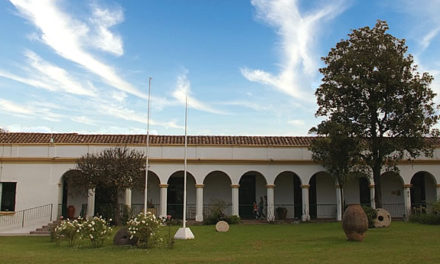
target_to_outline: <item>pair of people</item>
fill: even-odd
[[[260,197],[260,202],[259,200],[258,206],[255,200],[253,203],[253,211],[255,218],[256,219],[263,218],[263,219],[267,216],[264,213],[264,204],[263,197]]]

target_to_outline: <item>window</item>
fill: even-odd
[[[0,211],[15,211],[15,206],[16,186],[16,182],[2,182],[1,184],[0,182],[1,188],[1,201],[0,205],[1,205]]]

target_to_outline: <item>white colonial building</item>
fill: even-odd
[[[307,220],[315,218],[336,218],[341,209],[338,205],[339,188],[322,166],[313,162],[308,147],[312,137],[259,137],[237,136],[188,136],[188,149],[187,218],[202,221],[207,214],[211,205],[221,202],[226,204],[226,214],[249,218],[253,218],[252,203],[264,200],[266,217],[270,220],[274,219],[277,207],[287,208],[287,217]],[[146,153],[146,135],[102,135],[19,133],[0,133],[0,208],[0,231],[11,230],[19,225],[23,227],[46,223],[62,215],[71,214],[75,216],[99,214],[105,209],[105,190],[91,190],[69,183],[67,176],[75,170],[75,163],[78,158],[88,153],[97,153],[108,148],[125,146]],[[381,177],[383,205],[395,218],[409,215],[412,206],[421,204],[426,206],[440,198],[440,149],[436,149],[432,158],[420,158],[411,162],[403,161],[398,165],[400,173],[385,172]],[[172,215],[177,218],[182,216],[184,136],[150,136],[149,174],[147,187],[148,199],[158,216]],[[346,202],[374,205],[374,181],[360,178],[347,184],[344,189]],[[126,204],[139,211],[144,207],[144,185],[128,191],[121,195]]]

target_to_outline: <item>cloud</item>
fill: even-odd
[[[25,55],[28,59],[29,65],[39,73],[35,77],[40,79],[40,81],[49,85],[55,90],[63,90],[66,92],[74,94],[92,96],[96,96],[95,92],[93,89],[82,87],[84,86],[70,76],[67,71],[59,67],[49,63],[41,58],[33,52],[29,50],[25,52]]]
[[[288,124],[296,126],[304,126],[305,124],[304,120],[288,120]]]
[[[258,103],[248,101],[240,100],[239,101],[235,101],[223,102],[220,104],[235,106],[243,107],[251,109],[255,111],[266,111],[271,110],[271,106],[258,104]]]
[[[270,86],[294,98],[310,101],[311,97],[308,91],[318,72],[317,61],[319,61],[319,56],[314,53],[313,46],[315,44],[317,32],[321,25],[322,21],[331,19],[340,14],[345,9],[344,5],[344,1],[334,1],[321,8],[305,14],[301,14],[297,1],[293,0],[252,0],[251,3],[256,9],[256,17],[276,29],[276,32],[280,39],[281,58],[280,59],[280,72],[276,75],[267,72],[260,69],[250,69],[246,67],[241,68],[241,72],[244,77],[250,81],[257,82]]]
[[[187,71],[184,72],[177,77],[177,81],[176,88],[173,92],[172,95],[178,102],[184,105],[185,105],[187,99],[188,103],[188,107],[196,109],[201,111],[208,112],[216,114],[225,114],[225,113],[219,110],[215,109],[191,96],[191,86],[190,82],[187,77]]]
[[[146,95],[137,90],[129,83],[120,77],[118,75],[114,69],[96,58],[84,48],[91,44],[93,48],[100,44],[102,50],[118,55],[122,54],[122,43],[118,37],[111,34],[108,28],[116,23],[121,21],[122,18],[110,18],[111,11],[106,11],[96,8],[92,21],[93,26],[97,27],[99,32],[95,39],[91,32],[90,26],[62,12],[56,5],[57,1],[47,0],[34,1],[28,0],[10,0],[23,16],[35,25],[41,32],[41,41],[53,49],[58,55],[79,65],[98,76],[107,84],[122,91],[136,96],[142,98],[146,98]]]
[[[41,118],[45,120],[56,122],[61,121],[62,115],[55,113],[53,113],[50,107],[43,107],[41,102],[35,105],[34,103],[25,103],[24,105],[0,98],[0,111],[1,111],[21,117],[30,117],[34,118],[36,117]]]
[[[405,19],[409,24],[412,29],[415,33],[413,37],[420,45],[420,52],[422,52],[426,49],[431,45],[432,40],[436,38],[440,32],[440,16],[437,14],[440,9],[440,0],[420,0],[416,1],[412,0],[401,0],[397,5],[395,1],[387,0],[389,1],[385,1],[385,8],[389,8],[405,14]]]
[[[136,112],[132,110],[119,105],[103,104],[102,103],[96,105],[97,110],[101,113],[122,119],[130,121],[134,121],[140,123],[145,124],[145,128],[147,125],[147,114],[143,115]],[[177,125],[174,121],[164,122],[158,122],[150,118],[150,125],[155,126],[161,126],[167,128],[174,128],[183,129],[183,127]]]
[[[72,117],[71,120],[78,123],[88,125],[96,125],[96,122],[88,117],[86,116],[75,116],[77,117]]]
[[[122,9],[118,8],[114,10],[106,9],[101,8],[97,6],[94,6],[93,15],[90,20],[95,28],[96,34],[91,40],[91,44],[95,47],[104,51],[106,51],[118,56],[120,56],[124,54],[122,40],[120,36],[115,34],[108,29],[117,24],[121,23],[124,19]]]

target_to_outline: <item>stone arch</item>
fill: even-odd
[[[167,214],[172,216],[173,218],[182,219],[183,217],[183,210],[184,178],[184,171],[180,170],[175,172],[168,178],[167,203]],[[187,172],[186,199],[186,209],[187,207],[186,218],[189,219],[194,219],[196,211],[196,191],[195,187],[196,181],[193,175],[189,172]]]
[[[72,215],[72,208],[68,211],[68,207],[73,208],[73,217],[75,218],[79,216],[85,216],[87,208],[87,186],[79,184],[75,181],[75,177],[78,177],[79,171],[74,169],[70,169],[64,173],[60,179],[60,203],[58,206],[58,215],[68,219],[69,215],[69,211]]]
[[[436,180],[434,176],[430,173],[426,171],[419,171],[412,176],[411,181],[411,208],[417,207],[421,207],[426,208],[431,206],[429,205],[436,201],[437,196],[436,191]]]
[[[337,213],[336,188],[335,183],[332,177],[325,171],[321,171],[316,173],[310,178],[309,183],[310,187],[309,192],[310,216],[312,218],[323,218],[321,219],[330,218],[336,218]]]
[[[153,171],[149,170],[148,172],[147,193],[147,202],[148,210],[153,212],[157,214],[158,210],[160,206],[160,179],[158,175]],[[136,186],[132,189],[131,206],[133,213],[138,213],[144,210],[145,192],[145,177],[142,184]],[[145,171],[144,169],[143,175],[145,175]]]
[[[274,191],[274,201],[275,211],[277,207],[283,207],[287,209],[287,218],[301,218],[302,212],[302,197],[301,180],[297,174],[291,171],[284,171],[277,175],[274,181],[275,188]]]
[[[253,202],[259,203],[261,197],[265,202],[264,198],[267,202],[267,191],[266,189],[267,181],[263,174],[259,172],[255,171],[249,171],[240,176],[239,186],[240,184],[239,193],[239,213],[241,218],[246,219],[250,219],[255,218],[253,211]]]
[[[222,171],[217,171],[210,172],[206,175],[203,182],[204,186],[203,195],[204,207],[203,211],[204,213],[204,217],[207,217],[213,207],[220,203],[224,203],[226,207],[224,211],[226,215],[232,215],[232,191],[231,187],[232,181],[229,175]]]
[[[390,171],[391,172],[386,172],[382,174],[380,178],[381,184],[382,205],[384,209],[386,209],[390,213],[392,217],[402,217],[405,215],[404,194],[404,180],[401,175],[396,172]]]

